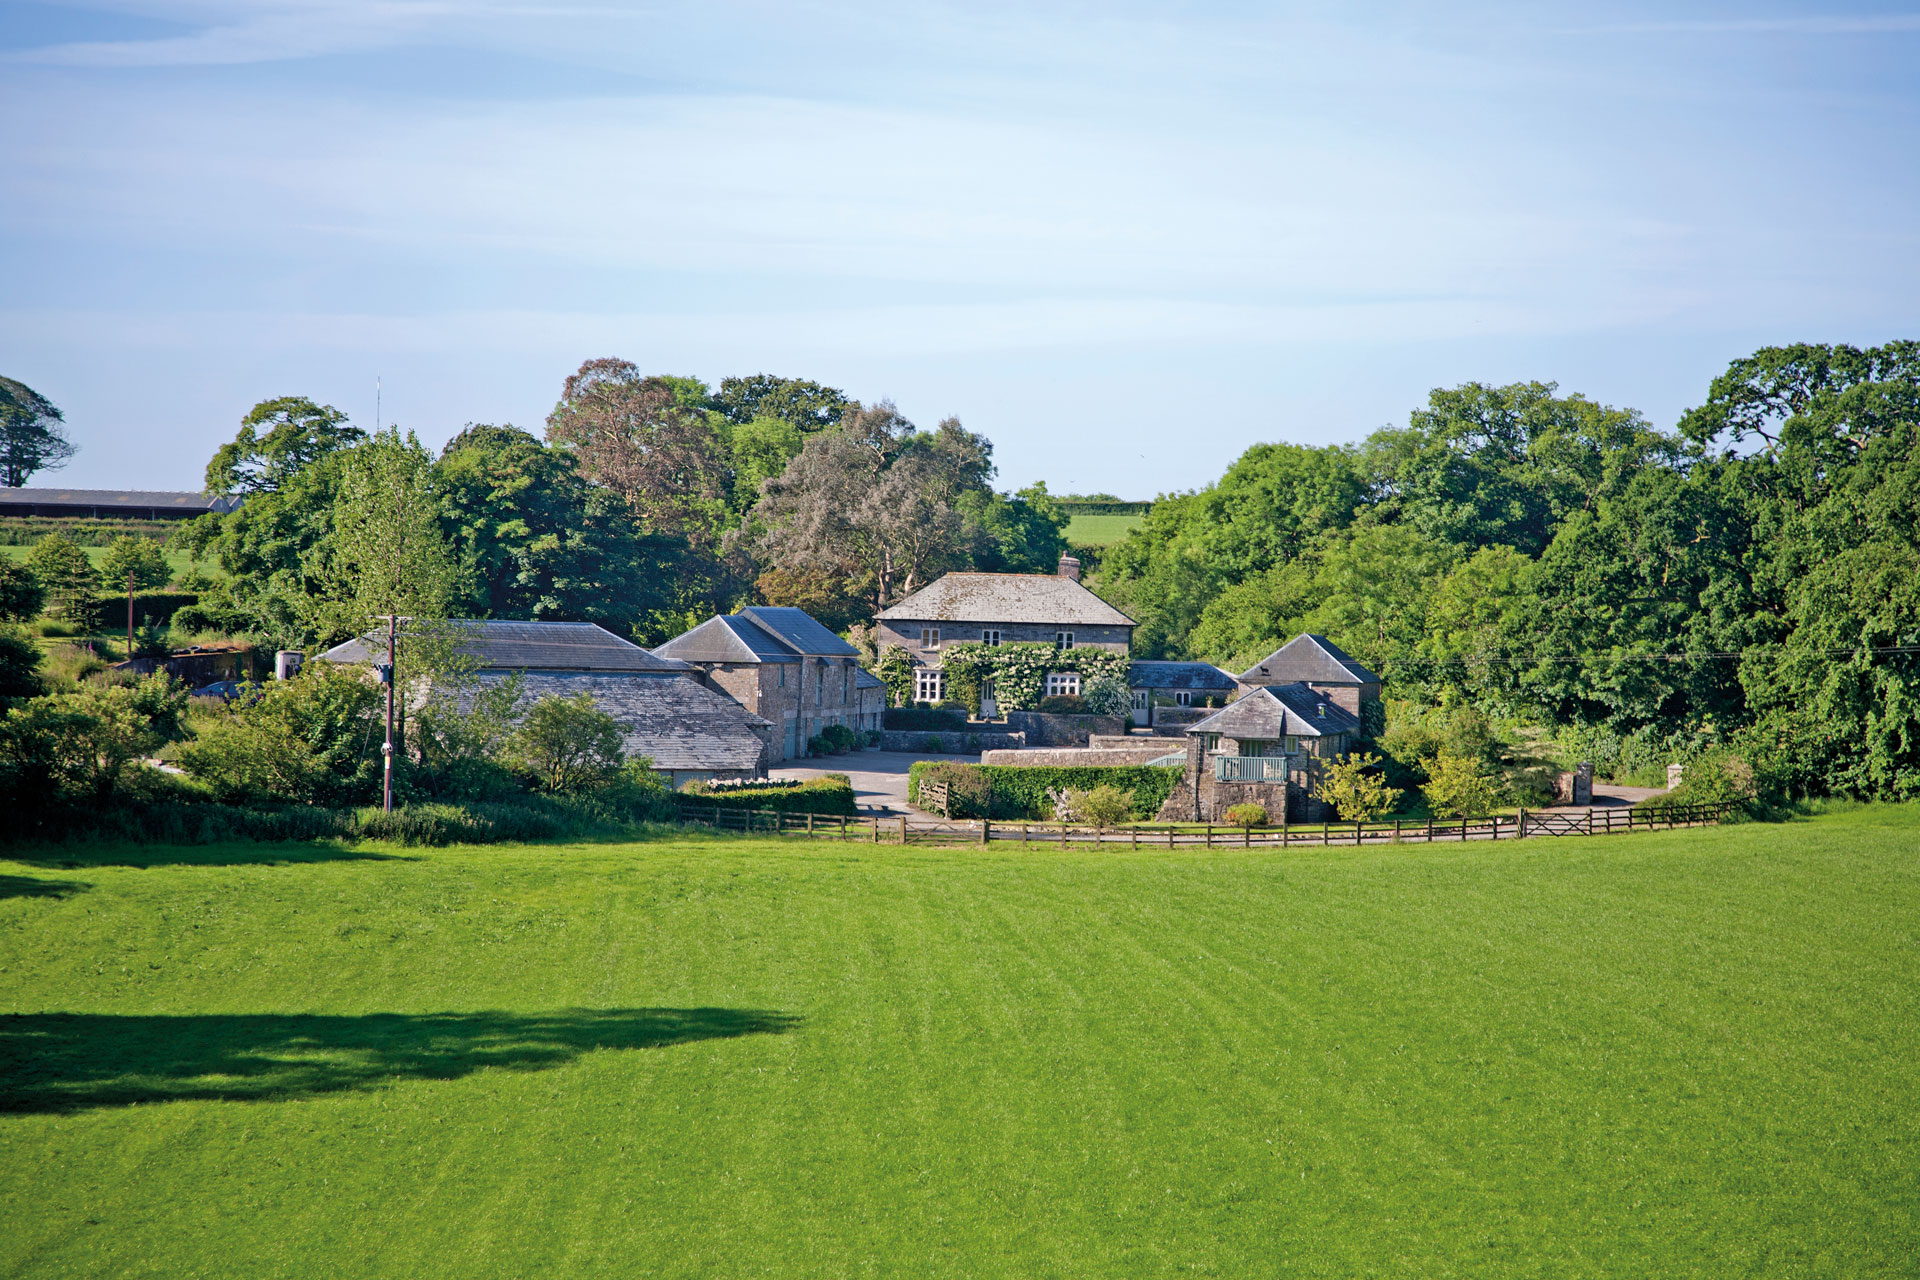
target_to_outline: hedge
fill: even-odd
[[[618,815],[587,801],[530,796],[512,803],[427,803],[399,807],[390,812],[369,806],[356,809],[312,806],[249,806],[187,801],[121,802],[98,808],[44,810],[17,818],[7,834],[17,841],[201,845],[239,841],[272,842],[381,840],[409,846],[439,846],[462,843],[477,844],[632,834],[640,815]]]
[[[909,768],[908,802],[917,803],[920,780],[929,776],[950,782],[956,818],[976,818],[1052,820],[1054,810],[1047,793],[1051,790],[1088,790],[1108,784],[1132,794],[1135,820],[1150,820],[1156,815],[1184,774],[1181,767],[1139,765],[1047,767],[969,765],[950,762],[919,761]],[[988,813],[979,813],[978,796],[985,791]]]
[[[886,708],[883,712],[883,727],[888,730],[909,731],[964,732],[967,722],[967,713],[964,708],[938,707],[917,704],[907,706]]]
[[[677,794],[684,805],[710,809],[751,810],[857,816],[858,811],[851,779],[845,774],[833,773],[805,781],[798,785],[746,785],[715,790],[705,783],[697,781],[689,783]]]

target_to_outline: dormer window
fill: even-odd
[[[941,630],[935,626],[931,628],[922,628],[921,635],[921,647],[928,650],[939,649],[941,642]]]

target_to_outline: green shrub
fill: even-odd
[[[945,742],[942,737],[938,735],[930,735],[924,741],[923,750],[933,754],[943,754],[946,750]]]
[[[1102,828],[1118,826],[1133,818],[1133,795],[1109,783],[1104,783],[1087,791],[1077,794],[1074,806],[1079,820],[1091,823]]]
[[[344,808],[378,798],[382,774],[380,748],[384,736],[381,689],[356,670],[325,662],[308,663],[296,679],[261,685],[256,698],[241,698],[196,720],[196,738],[180,749],[177,760],[188,774],[208,784],[225,803],[294,803]]]
[[[799,783],[777,782],[729,786],[693,781],[682,787],[677,797],[683,805],[707,809],[752,810],[858,816],[855,792],[850,779],[846,774],[833,773]]]
[[[1131,814],[1137,820],[1147,820],[1157,814],[1184,772],[1181,768],[1142,765],[1049,767],[987,766],[921,760],[909,768],[909,803],[918,803],[918,784],[923,777],[940,776],[954,786],[954,817],[1053,821],[1053,807],[1048,793],[1066,790],[1088,791],[1107,783],[1132,797]],[[960,788],[949,770],[968,771],[982,780]]]
[[[809,740],[808,747],[809,754],[820,755],[840,754],[857,748],[859,740],[855,731],[844,725],[829,725]]]
[[[28,567],[9,559],[0,559],[0,621],[26,621],[38,615],[45,603],[46,590]]]
[[[1743,756],[1717,748],[1707,752],[1686,765],[1680,784],[1670,792],[1641,801],[1635,808],[1647,812],[1660,812],[1687,806],[1729,805],[1738,813],[1752,813],[1759,807],[1760,795],[1753,768]]]
[[[1481,817],[1490,813],[1506,799],[1506,790],[1501,779],[1488,772],[1480,759],[1444,754],[1424,762],[1429,778],[1423,790],[1429,805],[1435,816],[1466,818]]]
[[[938,708],[922,704],[888,708],[883,711],[883,727],[889,730],[904,731],[963,731],[966,723],[965,709],[953,709],[944,704]]]
[[[505,743],[502,762],[548,794],[578,794],[604,785],[619,768],[622,758],[622,731],[612,716],[599,709],[591,694],[584,691],[570,698],[547,695],[534,704]]]
[[[1038,702],[1037,711],[1049,714],[1090,714],[1090,709],[1085,699],[1078,695],[1063,694],[1044,697]]]
[[[1341,820],[1352,822],[1368,821],[1392,810],[1403,794],[1401,790],[1388,786],[1380,768],[1381,760],[1375,755],[1349,753],[1326,763],[1324,776],[1314,791],[1318,798],[1332,805]]]
[[[1226,824],[1248,829],[1269,826],[1269,815],[1265,806],[1255,803],[1244,803],[1231,806],[1225,815]]]

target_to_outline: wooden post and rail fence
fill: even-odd
[[[1483,818],[1415,821],[1403,820],[1260,828],[1205,824],[1111,827],[1026,821],[919,818],[889,814],[835,815],[681,805],[680,822],[733,833],[806,837],[868,843],[955,845],[965,843],[1075,844],[1124,846],[1132,849],[1179,848],[1311,848],[1623,834],[1713,825],[1724,819],[1735,805],[1665,806],[1657,809],[1595,808],[1582,811],[1529,811]]]

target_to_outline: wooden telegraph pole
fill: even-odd
[[[394,745],[397,673],[396,667],[397,649],[397,622],[402,619],[397,615],[373,615],[376,619],[383,618],[387,621],[387,662],[378,668],[380,681],[386,686],[386,733],[382,749],[383,759],[383,811],[390,812],[393,806]]]
[[[129,570],[127,576],[127,622],[126,639],[127,659],[130,663],[134,656],[133,642],[134,616],[134,571]]]

